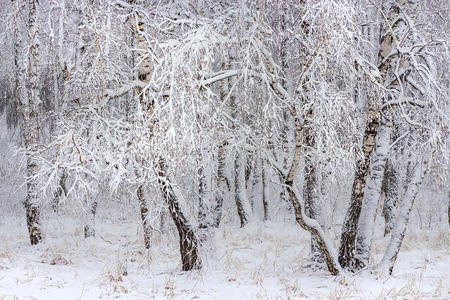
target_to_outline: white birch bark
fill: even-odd
[[[40,138],[39,111],[40,100],[39,95],[39,45],[37,36],[36,21],[37,17],[36,10],[36,2],[33,0],[29,0],[28,36],[30,45],[28,49],[28,67],[26,73],[26,83],[24,87],[21,81],[21,89],[23,116],[23,130],[26,152],[27,195],[24,204],[26,210],[27,220],[27,224],[31,245],[38,244],[42,239],[39,222],[40,218],[39,201],[38,197],[37,184],[35,177],[37,173],[38,169],[37,163],[34,158],[33,153],[39,145]]]
[[[270,186],[268,180],[268,172],[266,167],[266,163],[264,159],[261,159],[261,173],[262,193],[263,214],[263,221],[267,221],[270,219],[269,212],[269,201],[268,203],[270,192]]]
[[[215,202],[216,199],[211,191],[211,171],[201,167],[198,172],[199,178],[198,187],[199,185],[198,195],[199,199],[198,224],[198,229],[197,233],[199,241],[199,254],[204,268],[208,265],[212,266],[216,263],[215,238],[215,232],[214,228],[215,216],[214,212],[216,207]]]
[[[240,219],[240,226],[243,227],[248,223],[251,215],[251,207],[247,196],[246,185],[245,170],[246,172],[245,164],[246,162],[245,157],[240,150],[237,150],[235,160],[235,198],[237,209],[238,214]]]
[[[381,187],[384,175],[386,161],[389,150],[392,127],[389,121],[383,118],[380,125],[376,139],[376,144],[375,149],[372,155],[372,161],[370,167],[370,174],[366,183],[366,188],[360,214],[358,229],[356,244],[356,252],[355,259],[358,260],[361,267],[367,266],[369,262],[370,252],[374,230],[377,207],[381,196]]]
[[[376,272],[383,275],[387,274],[387,273],[391,275],[406,232],[411,211],[420,186],[426,173],[428,162],[415,160],[409,162],[407,169],[407,180],[397,214],[395,225],[392,232],[390,241],[383,257],[376,269]]]

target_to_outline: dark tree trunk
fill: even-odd
[[[166,174],[166,167],[163,159],[159,159],[158,182],[164,198],[167,204],[172,218],[177,228],[179,235],[181,259],[182,261],[182,267],[183,271],[188,271],[196,268],[201,269],[201,262],[198,256],[198,248],[199,240],[193,229],[181,211],[178,199]]]

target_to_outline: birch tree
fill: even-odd
[[[42,237],[40,226],[39,194],[35,176],[38,168],[37,163],[32,153],[36,151],[40,144],[40,119],[39,106],[41,102],[39,96],[39,79],[40,71],[39,67],[40,63],[39,57],[40,51],[40,47],[38,37],[37,2],[33,0],[28,0],[28,13],[27,32],[29,45],[27,59],[27,68],[21,72],[19,86],[19,92],[23,116],[23,131],[25,144],[26,160],[27,194],[24,203],[26,214],[27,224],[31,245],[37,244],[41,241]]]

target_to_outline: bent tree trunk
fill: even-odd
[[[381,195],[381,188],[387,157],[389,152],[390,140],[392,129],[390,122],[383,117],[376,140],[376,147],[372,156],[372,163],[370,167],[370,175],[367,181],[365,193],[360,215],[357,235],[356,246],[355,265],[360,268],[367,266],[369,262],[370,253],[372,240],[374,231],[376,214],[378,205]]]
[[[295,108],[291,106],[289,109],[295,123],[295,147],[294,154],[290,170],[285,180],[289,197],[294,208],[294,211],[297,223],[304,229],[311,233],[312,236],[317,240],[317,244],[325,260],[325,262],[329,271],[332,275],[337,275],[341,270],[335,253],[330,241],[326,237],[320,225],[317,221],[306,216],[304,209],[297,197],[294,188],[294,179],[300,159],[302,143],[302,126],[297,116]]]
[[[172,218],[177,228],[179,235],[180,250],[182,263],[182,271],[188,271],[196,268],[201,269],[201,262],[198,255],[198,250],[199,240],[192,227],[187,220],[181,210],[178,199],[166,174],[166,167],[163,159],[161,157],[158,164],[158,182]]]
[[[426,173],[426,169],[428,164],[425,160],[425,162],[417,162],[413,166],[413,162],[409,162],[407,169],[407,181],[405,184],[404,192],[402,196],[402,201],[399,209],[394,228],[393,229],[390,242],[384,255],[380,263],[377,268],[379,272],[392,274],[393,269],[405,235],[411,211],[420,186]]]

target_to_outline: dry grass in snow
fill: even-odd
[[[216,232],[216,256],[204,262],[205,267],[202,271],[181,272],[177,236],[174,232],[162,234],[156,232],[153,238],[153,248],[148,251],[143,246],[140,224],[124,220],[113,223],[106,218],[97,220],[97,237],[88,239],[82,237],[82,225],[78,220],[62,216],[53,216],[44,225],[46,236],[42,244],[32,247],[28,243],[24,219],[13,217],[2,220],[0,227],[0,299],[230,299],[450,299],[449,281],[450,253],[449,232],[431,232],[410,230],[392,277],[378,278],[366,271],[356,275],[332,277],[324,270],[312,270],[309,266],[309,236],[296,225],[270,222],[249,224],[245,229],[239,229],[236,225],[223,227]],[[373,257],[375,261],[380,259],[388,239],[378,236],[374,246]]]

